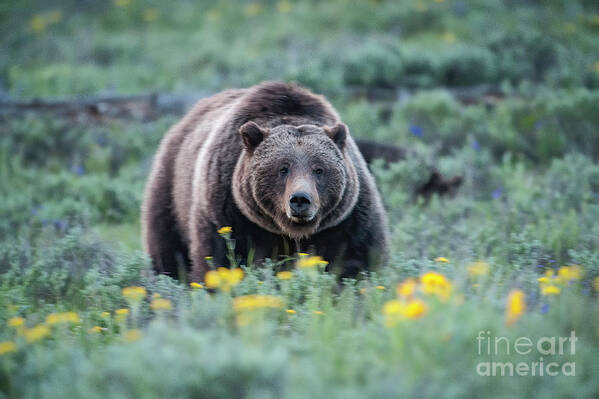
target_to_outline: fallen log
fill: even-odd
[[[148,94],[125,96],[95,96],[62,100],[35,99],[27,101],[0,100],[0,115],[7,117],[37,112],[48,113],[68,118],[81,123],[103,123],[113,119],[127,119],[139,121],[147,121],[156,119],[161,116],[170,114],[179,115],[201,98],[209,96],[209,93],[198,93],[185,95],[152,93]]]
[[[131,95],[103,95],[83,97],[77,97],[69,99],[44,99],[20,100],[0,99],[0,116],[4,118],[35,113],[47,113],[68,118],[78,123],[105,123],[111,120],[118,119],[141,121],[152,121],[163,115],[181,115],[199,99],[207,97],[213,93],[206,92],[196,92],[186,94],[158,93]],[[503,99],[503,94],[498,87],[487,85],[481,85],[470,87],[445,89],[459,101],[465,105],[478,104],[492,105]],[[371,101],[403,102],[409,99],[416,91],[403,88],[379,88],[349,87],[337,94],[357,98],[365,98]]]

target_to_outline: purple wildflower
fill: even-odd
[[[541,312],[542,314],[546,314],[549,310],[550,306],[548,303],[546,303],[541,306]]]
[[[416,125],[413,125],[413,124],[409,126],[409,132],[414,135],[418,137],[423,137],[423,131],[421,127]]]
[[[85,169],[83,165],[78,164],[72,166],[71,171],[79,176],[81,176],[85,174]]]
[[[68,230],[69,225],[68,221],[62,219],[58,219],[53,221],[54,227],[61,232],[66,232],[67,228]]]
[[[103,146],[107,145],[108,141],[106,137],[107,136],[101,135],[96,138],[96,143],[101,146]]]
[[[458,16],[462,16],[466,15],[468,11],[466,3],[462,1],[459,1],[454,4],[453,9],[454,14]]]
[[[544,126],[544,122],[541,120],[537,120],[534,124],[534,128],[535,130],[539,130],[543,128]]]
[[[492,194],[493,199],[497,200],[498,199],[502,197],[503,193],[503,189],[504,188],[500,187],[494,190]]]

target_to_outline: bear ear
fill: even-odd
[[[348,129],[346,125],[342,123],[338,123],[333,127],[324,126],[323,129],[329,138],[331,138],[340,149],[343,149],[344,147],[348,132]]]
[[[252,153],[255,149],[268,135],[269,131],[260,127],[254,122],[250,121],[241,126],[239,130],[243,143],[245,147],[248,152]]]

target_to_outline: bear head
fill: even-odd
[[[263,128],[253,122],[246,122],[239,130],[244,149],[241,154],[234,174],[233,189],[235,200],[242,213],[255,223],[272,232],[286,235],[294,239],[306,238],[322,229],[336,225],[348,214],[357,201],[359,186],[356,171],[347,150],[348,130],[344,124],[339,123],[332,127],[305,124],[300,126],[280,125],[270,129]]]

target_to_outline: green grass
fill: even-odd
[[[141,228],[139,223],[133,223],[129,224],[101,224],[95,227],[95,231],[102,240],[114,242],[122,248],[119,248],[127,252],[141,251],[141,241],[139,232]]]
[[[145,123],[122,119],[92,124],[40,113],[0,117],[0,352],[0,398],[242,397],[255,398],[304,397],[596,397],[599,393],[599,310],[594,282],[599,274],[599,113],[599,10],[593,1],[498,2],[494,1],[340,1],[183,2],[173,5],[156,1],[43,3],[31,0],[14,5],[0,4],[0,95],[22,98],[164,91],[209,93],[271,79],[294,80],[328,96],[354,135],[407,147],[411,157],[386,169],[375,164],[374,172],[388,212],[392,246],[390,263],[371,275],[337,283],[335,276],[313,270],[296,270],[291,280],[279,280],[277,259],[263,267],[243,265],[244,279],[230,291],[193,289],[185,282],[154,275],[140,244],[139,211],[145,179],[161,136],[177,118],[167,115]],[[453,290],[446,301],[419,290],[415,295],[427,306],[423,316],[394,323],[384,314],[385,304],[397,299],[396,285],[431,271],[446,276]],[[575,376],[479,376],[476,366],[481,362],[538,363],[541,356],[545,365],[575,363]],[[413,199],[413,188],[425,179],[430,165],[449,175],[463,175],[464,183],[455,198]],[[516,338],[568,337],[575,330],[576,354],[515,353]],[[464,104],[452,95],[452,88],[484,84],[499,88],[504,95],[487,103]],[[584,275],[570,282],[558,281],[559,295],[544,295],[538,278],[565,265],[581,265]],[[235,298],[247,295],[272,295],[282,300],[282,307],[240,313],[234,309]],[[46,326],[48,314],[75,311],[80,321],[49,326],[48,336],[27,343],[33,326]],[[479,332],[510,339],[511,353],[478,354]],[[527,309],[514,324],[506,324],[507,298],[514,289],[523,291]],[[122,288],[143,285],[148,295],[137,305],[125,300]],[[399,89],[400,98],[370,99],[354,94]],[[470,264],[481,261],[489,265],[488,273],[478,277],[469,272]],[[151,309],[154,294],[171,302],[171,310]],[[24,317],[24,327],[16,328],[7,324],[12,317]],[[124,318],[116,309],[130,309]]]

